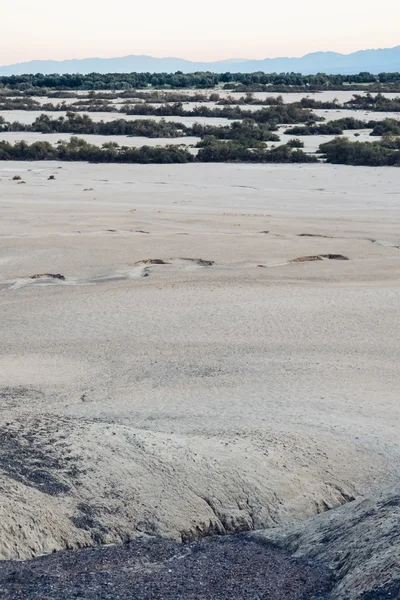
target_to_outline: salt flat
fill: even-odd
[[[399,381],[400,170],[317,165],[102,165],[10,162],[0,164],[0,335],[1,451],[1,557],[27,557],[60,548],[125,540],[142,531],[188,540],[215,531],[233,531],[285,524],[394,484],[399,477],[398,395]],[[296,257],[341,254],[350,259],[292,262]],[[30,277],[48,273],[65,278]],[[12,181],[14,173],[27,183]]]

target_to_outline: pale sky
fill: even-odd
[[[185,0],[69,0],[0,0],[0,65],[37,59],[62,59],[92,57],[112,57],[133,54],[146,54],[159,57],[173,56],[194,60],[214,60],[232,58],[262,58],[282,56],[298,56],[318,50],[331,50],[348,53],[359,49],[400,46],[400,0],[336,0],[332,2],[317,0],[243,0],[198,0],[192,3]]]

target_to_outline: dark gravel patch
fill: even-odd
[[[123,546],[97,548],[60,552],[33,560],[20,562],[6,561],[0,563],[0,599],[5,600],[73,600],[283,600],[326,600],[333,585],[332,573],[325,568],[307,560],[294,558],[271,544],[250,539],[243,535],[237,535],[210,539],[186,545],[158,538],[134,541]]]
[[[374,590],[367,592],[361,596],[360,600],[400,600],[400,580],[398,579],[385,586],[378,588]]]

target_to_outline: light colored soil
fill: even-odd
[[[182,165],[167,166],[36,163],[1,163],[0,168],[0,305],[1,481],[0,557],[26,557],[66,547],[121,541],[141,531],[187,540],[215,531],[225,532],[287,524],[398,481],[400,445],[398,436],[400,223],[400,170],[328,166]],[[349,261],[323,260],[295,263],[295,257],[343,253]],[[64,280],[30,276],[45,273],[64,275]],[[169,264],[134,264],[159,258]],[[22,175],[25,186],[11,180],[14,174]]]

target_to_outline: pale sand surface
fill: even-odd
[[[0,557],[26,557],[65,547],[123,540],[139,531],[186,539],[217,531],[232,531],[285,524],[394,483],[399,478],[399,381],[400,169],[310,165],[100,165],[43,163],[0,163],[0,391],[2,403],[0,461],[3,474],[0,479]],[[330,253],[346,255],[348,261],[328,260],[291,264],[295,257]],[[66,279],[30,278],[31,274],[61,273]],[[170,264],[146,265],[142,260],[162,259]],[[210,267],[184,258],[216,261]],[[24,186],[11,180],[14,173],[23,176]],[[329,237],[304,237],[304,233]]]
[[[399,120],[400,116],[400,112],[382,112],[362,110],[340,109],[333,109],[329,110],[323,109],[315,109],[313,112],[317,115],[324,118],[326,122],[345,118],[352,118],[365,121],[367,122],[371,120],[376,121],[387,119],[392,119]]]

